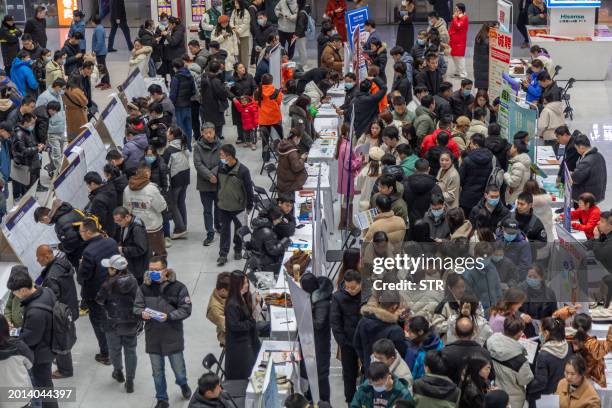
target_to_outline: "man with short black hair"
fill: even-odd
[[[447,130],[443,130],[435,135],[435,141],[436,145],[428,149],[423,158],[429,162],[429,174],[437,177],[438,173],[440,169],[440,156],[444,153],[449,153],[453,159],[454,157],[449,147],[449,143],[452,141],[456,146],[456,142],[451,138],[451,133]]]
[[[473,81],[466,78],[461,80],[461,85],[460,89],[454,92],[450,98],[450,102],[452,110],[453,118],[455,120],[460,116],[470,116],[471,112],[471,107],[474,103],[475,98],[472,94],[473,85]]]
[[[372,51],[372,46],[371,48],[372,41],[376,39],[376,40],[381,41],[381,40],[376,30],[376,22],[370,18],[365,21],[364,26],[364,31],[370,33],[366,41],[361,43],[365,52]]]
[[[539,102],[541,106],[545,99],[549,102],[561,101],[562,89],[557,85],[556,81],[552,80],[550,74],[545,70],[539,73],[537,79],[542,90]]]
[[[416,115],[416,109],[421,105],[421,101],[424,96],[429,94],[428,90],[425,86],[421,85],[415,85],[413,89],[414,96],[410,102],[407,106],[407,110],[412,113]]]
[[[530,242],[547,242],[547,233],[542,222],[539,217],[536,216],[533,211],[533,195],[527,192],[523,192],[518,195],[516,203],[516,208],[513,215],[519,225],[520,230],[522,231]]]
[[[431,238],[439,242],[448,239],[450,236],[450,228],[445,216],[446,215],[445,206],[445,200],[443,195],[433,195],[431,198],[431,203],[430,207],[424,215],[423,220],[429,225]]]
[[[219,257],[217,260],[217,266],[223,266],[227,261],[227,255],[229,251],[231,232],[231,224],[234,223],[234,259],[238,260],[242,259],[242,249],[243,243],[236,231],[243,225],[238,216],[246,210],[246,218],[254,207],[253,186],[249,169],[237,160],[235,146],[227,144],[221,146],[219,155],[221,163],[218,172],[218,204],[221,228],[220,246]]]
[[[416,85],[425,86],[428,90],[430,95],[435,95],[439,92],[441,83],[443,82],[443,76],[439,66],[439,57],[437,53],[430,52],[425,55],[425,69],[418,73],[415,81]]]
[[[113,183],[104,183],[99,173],[91,171],[84,176],[84,181],[89,191],[89,203],[85,206],[84,211],[97,217],[100,224],[104,232],[110,237],[114,236],[115,228],[112,216],[113,212],[117,205],[117,193]]]
[[[131,214],[127,208],[121,206],[114,209],[113,214],[113,220],[118,226],[115,232],[115,239],[118,244],[118,252],[127,259],[128,263],[127,269],[136,279],[139,284],[142,284],[145,271],[148,266],[148,262],[150,255],[146,227],[141,219]]]
[[[176,124],[176,120],[175,109],[174,105],[170,99],[163,91],[159,84],[151,84],[147,90],[150,96],[152,102],[158,102],[162,104],[164,112],[166,112],[171,115],[172,120],[172,124]]]
[[[424,138],[435,130],[435,122],[437,121],[436,110],[436,103],[433,96],[426,94],[421,98],[420,105],[416,109],[416,117],[413,124],[417,138],[417,142],[419,146]]]
[[[71,75],[81,67],[83,63],[83,59],[84,55],[80,47],[80,41],[84,39],[83,33],[79,31],[74,31],[70,37],[66,40],[63,46],[62,51],[66,53],[66,58],[64,66],[64,71],[67,76]]]
[[[367,369],[367,380],[357,389],[349,408],[375,407],[392,407],[395,400],[409,399],[413,399],[405,381],[398,378],[391,374],[387,365],[381,362],[372,362]]]
[[[408,208],[408,214],[409,226],[413,226],[416,221],[423,218],[430,207],[431,200],[435,196],[443,196],[442,189],[438,186],[436,178],[430,174],[430,169],[429,162],[425,159],[418,159],[415,163],[415,173],[410,176],[405,180],[404,185],[403,199]]]
[[[607,287],[607,292],[606,299],[604,303],[604,307],[608,307],[612,298],[612,211],[605,211],[601,213],[599,222],[597,226],[593,231],[594,239],[587,241],[587,246],[592,249],[596,259],[600,262],[609,273],[603,279],[603,280]]]
[[[572,135],[566,125],[562,125],[555,129],[555,134],[557,142],[553,147],[556,155],[560,160],[561,163],[557,177],[557,183],[565,183],[565,173],[564,169],[566,165],[570,173],[574,171],[578,162],[580,155],[576,149],[574,135],[580,134],[580,132],[576,130]]]
[[[607,180],[607,171],[605,159],[596,147],[592,147],[589,139],[585,134],[580,134],[574,137],[574,142],[577,152],[581,156],[577,163],[576,167],[572,174],[572,200],[577,201],[581,194],[588,192],[593,194],[598,203],[605,199]]]
[[[198,390],[194,393],[190,402],[187,408],[234,408],[234,402],[227,397],[221,386],[219,377],[215,374],[209,371],[201,376],[198,381]]]
[[[359,84],[359,90],[354,96],[351,102],[351,106],[344,110],[353,113],[354,107],[354,134],[359,135],[363,134],[379,113],[378,104],[386,95],[387,91],[387,85],[378,77],[374,77],[370,76],[363,80]],[[372,94],[370,92],[373,83],[377,85],[379,89],[376,93]]]
[[[394,175],[388,174],[383,174],[378,180],[378,193],[376,193],[371,197],[370,202],[372,208],[376,207],[376,200],[379,195],[387,195],[391,201],[391,209],[395,215],[406,221],[408,214],[408,210],[402,196],[404,192],[404,187],[401,182],[397,181]]]
[[[434,98],[436,102],[436,114],[438,118],[443,119],[448,117],[452,122],[452,115],[453,111],[451,105],[451,98],[453,94],[453,85],[449,82],[443,81],[445,82],[440,83],[438,92],[434,94]]]
[[[392,114],[393,120],[401,122],[401,126],[409,125],[413,123],[415,118],[415,114],[407,109],[406,100],[403,96],[397,94],[392,100],[393,109]]]
[[[407,364],[396,349],[394,344],[390,339],[383,338],[376,341],[373,345],[372,350],[371,361],[374,362],[376,361],[384,363],[389,369],[392,375],[396,376],[397,378],[405,380],[408,386],[408,388],[412,393],[412,388],[414,380],[411,371]]]
[[[443,355],[441,350],[431,350],[426,353],[424,361],[425,371],[425,375],[414,382],[414,399],[418,406],[428,407],[449,406],[458,406],[459,401],[461,394],[461,390],[452,381],[447,375],[448,369],[446,360]]]
[[[321,57],[320,66],[333,70],[341,74],[343,73],[344,62],[343,59],[343,47],[342,38],[336,34],[331,39],[326,45],[323,50]]]
[[[485,187],[484,195],[475,206],[471,208],[469,215],[470,222],[474,228],[485,227],[489,228],[490,231],[494,233],[501,222],[510,215],[510,212],[500,199],[501,195],[499,186],[490,184]]]
[[[36,98],[30,95],[26,95],[21,101],[21,103],[17,109],[11,110],[7,117],[5,121],[12,129],[21,121],[24,115],[29,113],[32,114],[36,107]]]
[[[294,213],[294,206],[295,200],[292,194],[278,194],[277,203],[283,215],[279,224],[272,227],[279,240],[292,237],[294,235],[296,227],[296,219]]]

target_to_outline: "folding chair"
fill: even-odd
[[[215,373],[218,377],[221,372],[220,379],[222,382],[225,376],[225,372],[222,367],[222,363],[224,359],[225,353],[225,348],[223,348],[220,355],[220,359],[218,361],[213,353],[210,353],[205,356],[202,362],[203,367],[210,372],[213,372],[213,367],[217,366]]]
[[[570,103],[570,96],[568,92],[573,86],[576,81],[574,78],[570,78],[566,84],[563,90],[561,95],[561,99],[564,103],[565,104],[564,115],[566,118],[570,117],[570,120],[573,120],[573,109]]]
[[[353,247],[361,235],[361,230],[358,228],[353,228],[347,236],[342,246],[339,250],[326,250],[326,261],[333,264],[329,271],[328,276],[333,282],[336,276],[339,271],[341,263],[343,258],[344,250]]]
[[[271,182],[271,186],[269,191],[273,194],[271,196],[273,200],[277,194],[276,177],[277,173],[276,172],[277,169],[275,164],[271,163],[267,163],[264,167],[265,172],[266,171],[267,175]]]

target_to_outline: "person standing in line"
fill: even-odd
[[[190,183],[190,171],[188,143],[184,134],[178,127],[171,127],[168,132],[168,146],[164,152],[163,156],[164,160],[168,165],[170,177],[170,208],[174,225],[174,232],[171,236],[172,239],[179,239],[187,236],[187,219],[186,200],[187,188]]]
[[[138,285],[136,278],[128,272],[128,261],[122,255],[115,255],[110,258],[101,260],[101,265],[108,269],[108,275],[96,296],[96,303],[105,308],[108,317],[105,331],[110,353],[110,357],[113,367],[112,378],[121,383],[125,383],[126,393],[134,393],[134,380],[137,362],[137,335],[141,327],[141,322],[138,317],[134,315],[133,311]],[[125,359],[125,366],[126,372],[124,377],[123,370],[122,352]]]
[[[21,30],[17,27],[16,28],[14,17],[10,15],[5,15],[2,21],[2,25],[0,27],[0,47],[6,75],[10,77],[10,70],[12,63],[12,61],[16,56],[20,49],[19,39],[22,34]]]
[[[85,15],[82,11],[78,10],[74,10],[72,20],[67,37],[70,38],[78,31],[81,35],[79,46],[80,52],[84,54],[86,53],[86,23],[84,19]]]
[[[348,9],[347,5],[346,0],[328,0],[325,10],[325,14],[331,21],[338,35],[342,38],[342,42],[347,42],[347,31],[345,19],[345,16]],[[322,34],[325,31],[321,30]]]
[[[83,180],[89,191],[89,201],[83,210],[88,214],[94,215],[105,233],[109,236],[114,236],[115,226],[112,217],[113,211],[117,205],[117,195],[115,186],[111,183],[105,183],[98,172],[87,172]]]
[[[205,41],[206,50],[208,49],[211,41],[211,36],[217,25],[219,17],[222,15],[222,0],[212,0],[212,7],[205,12],[199,25],[199,38]]]
[[[166,380],[165,375],[165,358],[168,357],[177,384],[181,389],[182,399],[189,400],[193,394],[188,384],[184,356],[184,342],[183,321],[191,315],[192,309],[191,298],[185,285],[177,280],[175,271],[169,269],[165,257],[155,256],[150,259],[149,270],[145,275],[144,282],[137,291],[133,311],[135,315],[141,316],[145,323],[145,351],[149,356],[153,372],[157,403],[154,408],[169,408]],[[150,315],[149,310],[158,311],[159,315]]]
[[[213,60],[209,64],[207,73],[202,76],[201,85],[201,94],[202,102],[201,115],[203,121],[214,124],[215,132],[216,136],[223,141],[223,127],[225,123],[225,117],[224,113],[229,106],[228,98],[229,92],[220,76],[222,73],[222,66],[219,61]]]
[[[47,11],[45,6],[40,5],[36,7],[34,17],[30,18],[26,23],[24,30],[24,34],[30,34],[33,40],[41,46],[41,47],[46,48],[47,43],[46,22],[46,11]]]
[[[40,95],[37,100],[37,107],[46,106],[50,103],[56,101],[59,105],[59,110],[53,115],[49,119],[47,134],[47,142],[51,149],[49,156],[51,161],[49,168],[52,172],[59,170],[63,159],[64,148],[66,141],[64,134],[66,130],[66,118],[64,104],[62,96],[63,90],[66,84],[64,79],[56,79],[48,89]]]
[[[6,316],[0,314],[0,376],[3,380],[3,386],[9,388],[14,388],[18,387],[27,392],[32,390],[32,383],[29,371],[33,368],[34,354],[26,344],[21,340],[10,335],[11,326]],[[5,406],[8,408],[16,408],[22,404],[16,402]]]
[[[247,9],[247,5],[245,0],[234,0],[234,5],[230,20],[230,25],[238,40],[238,54],[239,56],[238,61],[246,67],[249,67],[250,54],[249,56],[251,36],[250,32],[251,16]]]
[[[173,16],[168,18],[168,25],[166,29],[161,32],[160,44],[162,45],[162,58],[163,64],[159,72],[166,82],[166,76],[172,73],[172,62],[176,58],[180,58],[186,53],[186,28],[179,18]]]
[[[278,32],[280,39],[280,44],[288,53],[290,60],[293,56],[295,42],[291,42],[295,32],[299,8],[296,0],[280,0],[274,8],[274,12],[278,19]]]
[[[110,82],[109,71],[106,62],[107,49],[105,39],[105,32],[104,27],[101,22],[101,18],[97,15],[91,18],[96,27],[95,27],[92,38],[92,50],[95,54],[97,64],[105,67],[105,72],[101,79],[100,83],[95,86],[101,90],[106,90],[111,88]]]
[[[303,70],[307,70],[307,59],[308,61],[306,41],[307,43],[306,33],[308,29],[311,9],[306,0],[298,0],[298,15],[296,21],[296,28],[291,40],[294,45],[294,49],[295,51],[292,60],[302,66]]]
[[[55,256],[52,249],[47,245],[40,245],[36,251],[37,262],[43,267],[40,277],[42,280],[41,286],[51,289],[54,293],[58,302],[67,305],[72,315],[73,320],[79,319],[79,305],[74,277],[75,273],[75,269],[65,257],[60,258]],[[71,353],[56,355],[57,370],[52,373],[52,379],[58,379],[73,377],[73,366]]]
[[[143,221],[139,218],[132,215],[127,208],[120,206],[113,211],[113,218],[115,222],[119,227],[116,233],[115,238],[118,244],[118,249],[120,254],[125,257],[128,262],[127,270],[135,277],[139,285],[142,283],[146,269],[148,265],[150,255],[146,228]]]
[[[130,30],[127,24],[127,19],[124,0],[110,0],[110,14],[111,29],[108,41],[108,52],[114,52],[118,51],[113,47],[116,33],[118,27],[121,28],[126,40],[128,50],[131,51],[133,47],[130,34]]]
[[[20,270],[10,274],[6,287],[20,300],[23,307],[23,323],[19,337],[30,349],[34,354],[34,363],[30,372],[33,384],[36,388],[53,390],[52,369],[53,353],[51,349],[52,345],[52,333],[53,315],[52,311],[56,301],[55,295],[51,289],[35,285],[26,267],[21,267]],[[42,404],[42,408],[59,408],[56,399],[46,399]],[[5,382],[3,377],[3,386]]]
[[[455,72],[452,76],[456,77],[465,78],[467,77],[467,73],[465,65],[465,55],[467,44],[467,35],[469,27],[469,23],[468,16],[465,14],[466,8],[464,3],[456,3],[453,16],[452,21],[448,30],[450,38],[451,54],[453,60]]]
[[[215,134],[215,126],[211,123],[207,122],[202,125],[202,136],[197,142],[194,147],[194,155],[193,157],[194,165],[197,175],[197,184],[196,189],[198,190],[203,208],[204,221],[206,232],[206,237],[203,242],[203,246],[208,246],[213,242],[214,238],[215,230],[220,231],[221,230],[219,213],[217,203],[217,175],[220,162],[220,142]]]
[[[412,50],[414,43],[414,28],[413,21],[415,14],[415,7],[414,0],[402,0],[399,7],[395,8],[395,21],[399,22],[398,24],[396,40],[396,46],[401,46],[404,50],[408,51]]]
[[[474,85],[478,90],[482,89],[486,91],[489,87],[489,32],[493,27],[493,23],[483,23],[475,38],[474,45],[473,70],[474,74]]]
[[[191,147],[192,130],[191,109],[191,98],[196,93],[194,80],[189,70],[185,65],[184,61],[180,58],[175,58],[172,63],[172,67],[174,71],[170,85],[170,99],[175,107],[176,122],[186,136],[187,140],[187,146]]]
[[[226,56],[224,60],[225,67],[223,79],[227,80],[231,74],[232,68],[237,59],[239,52],[238,37],[232,26],[230,24],[230,19],[226,14],[219,17],[217,26],[211,35],[211,42],[219,44],[219,48],[221,52],[225,52]]]
[[[246,210],[245,219],[247,219],[254,206],[253,191],[253,185],[249,169],[238,161],[236,157],[236,151],[233,145],[226,144],[221,146],[219,154],[221,165],[218,171],[218,185],[217,189],[221,231],[219,258],[217,260],[217,266],[223,266],[227,261],[227,255],[229,251],[231,231],[231,224],[234,223],[234,259],[238,260],[242,259],[242,247],[243,243],[241,239],[237,234],[237,230],[243,225],[238,216]]]

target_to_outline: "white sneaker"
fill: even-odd
[[[170,237],[166,237],[165,240],[165,247],[168,248],[172,247],[172,241]]]

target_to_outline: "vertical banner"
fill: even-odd
[[[509,115],[508,130],[509,136],[508,140],[511,142],[515,134],[519,131],[526,131],[529,135],[529,156],[532,162],[535,162],[535,156],[537,133],[537,110],[531,109],[526,105],[520,104],[515,98],[511,97],[509,101]]]
[[[564,185],[564,218],[563,223],[564,227],[567,231],[571,231],[571,225],[572,193],[572,184],[571,175],[569,171],[565,162],[563,163],[564,169],[564,178],[565,182]]]
[[[367,65],[361,48],[360,37],[361,29],[358,25],[354,31],[352,37],[352,72],[356,74],[357,79],[356,83],[359,84],[361,80],[367,76]]]
[[[348,42],[352,48],[353,46],[353,33],[356,27],[360,28],[360,33],[364,31],[365,23],[369,17],[369,10],[368,6],[366,6],[345,12],[345,17],[348,35]]]
[[[497,20],[500,31],[511,34],[512,33],[513,11],[513,4],[505,0],[497,0]]]
[[[313,401],[319,401],[320,399],[318,383],[317,358],[315,350],[314,331],[312,316],[312,309],[310,295],[298,286],[294,281],[292,277],[286,276],[291,296],[291,298],[297,321],[299,340],[301,348],[302,358],[301,363],[305,365],[307,375]],[[314,260],[315,264],[318,261]]]
[[[260,408],[281,408],[280,398],[278,396],[278,388],[276,372],[274,366],[274,362],[272,358],[270,358],[267,365],[266,373],[264,379],[264,383],[266,386],[262,394],[262,398],[260,400]]]
[[[270,51],[269,64],[269,72],[273,77],[273,84],[275,88],[280,89],[282,82],[282,77],[281,70],[282,66],[281,59],[281,51],[280,46],[276,46],[275,48]]]
[[[501,96],[503,74],[507,72],[508,73],[512,47],[512,35],[498,31],[497,29],[491,29],[489,35],[490,44],[489,55],[489,96],[491,100]]]

